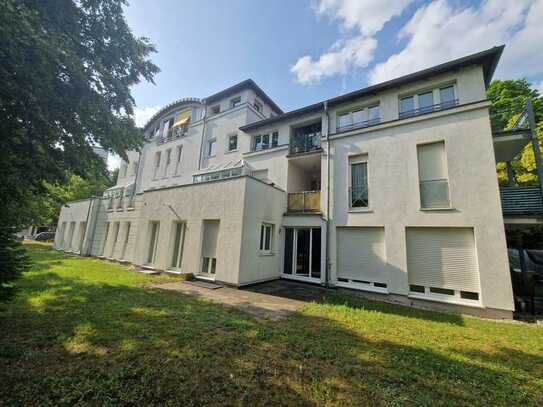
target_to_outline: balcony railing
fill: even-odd
[[[539,187],[501,187],[500,190],[502,209],[504,215],[539,215],[543,214],[543,200],[541,190]]]
[[[301,213],[308,212],[320,212],[320,191],[302,191],[304,192],[288,193],[288,212],[297,212]]]
[[[337,131],[342,131],[340,132],[346,131],[372,126],[380,123],[381,121],[380,117],[377,117],[372,119],[354,123],[343,125],[339,125],[337,129]]]
[[[459,103],[458,99],[452,100],[436,104],[430,106],[420,107],[416,109],[408,110],[399,113],[399,117],[400,119],[417,116],[423,114],[439,111],[441,111],[456,107]]]
[[[186,126],[182,126],[178,127],[169,129],[166,136],[161,137],[157,139],[157,143],[158,145],[162,144],[178,139],[187,135],[188,131],[188,127]]]
[[[303,136],[293,136],[290,143],[290,154],[298,154],[305,153],[313,151],[317,151],[321,149],[320,133],[316,133],[311,135]]]

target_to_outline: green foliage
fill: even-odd
[[[10,298],[14,291],[11,282],[20,276],[23,272],[27,270],[30,264],[26,251],[23,246],[22,243],[15,238],[15,229],[11,228],[0,228],[0,264],[3,270],[0,273],[0,301],[4,301]]]
[[[92,150],[92,146],[97,144],[124,157],[126,151],[140,148],[143,139],[142,130],[137,128],[133,119],[134,102],[129,89],[143,79],[151,82],[158,69],[147,57],[156,50],[146,38],[135,38],[127,25],[123,13],[124,0],[0,0],[0,161],[3,165],[0,186],[0,228],[20,229],[32,222],[36,215],[36,202],[49,192],[47,186],[61,184],[67,181],[67,175],[75,174],[90,180],[98,174],[107,175],[105,165]],[[9,273],[3,266],[0,273]]]
[[[128,271],[125,267],[96,259],[74,257],[40,247],[31,251],[36,265],[16,283],[21,288],[16,300],[0,309],[0,400],[6,405],[169,405],[190,406],[220,405],[233,406],[428,406],[541,406],[543,402],[543,383],[541,371],[543,356],[543,329],[528,324],[495,322],[362,300],[345,295],[330,294],[321,301],[307,304],[297,312],[278,320],[252,316],[232,307],[225,307],[206,300],[203,292],[195,296],[144,287],[164,281],[165,277],[149,276]],[[241,309],[256,308],[244,304]],[[213,295],[219,299],[221,289]]]
[[[538,138],[543,141],[543,98],[536,89],[532,89],[530,83],[525,79],[519,79],[517,80],[496,80],[492,82],[487,91],[487,95],[492,104],[492,114],[491,118],[493,130],[502,130],[510,128],[515,124],[517,119],[524,109],[528,99],[532,99],[536,123],[538,127]],[[530,143],[523,150],[512,162],[512,166],[516,176],[516,180],[519,185],[535,185],[538,183],[534,153]],[[503,185],[507,183],[506,163],[498,163],[497,168],[499,183]]]

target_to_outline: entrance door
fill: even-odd
[[[205,278],[214,279],[216,274],[217,262],[217,245],[220,223],[218,220],[204,220],[203,225],[202,259],[199,276]]]
[[[317,282],[321,281],[321,228],[286,228],[285,239],[284,264],[283,277]]]

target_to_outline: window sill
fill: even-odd
[[[374,211],[370,208],[366,208],[360,207],[362,208],[349,208],[349,213],[373,213]]]
[[[236,150],[229,150],[224,153],[226,154],[232,153],[239,152],[239,149],[234,149]]]
[[[207,158],[212,158],[216,157],[216,154],[212,155],[208,155]]]
[[[457,209],[453,207],[443,207],[441,208],[419,208],[419,210],[424,212],[441,211],[454,211]]]
[[[134,211],[135,209],[135,207],[129,207],[125,210],[128,211]]]
[[[272,252],[259,252],[259,256],[262,257],[274,256],[276,254]]]

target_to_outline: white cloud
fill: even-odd
[[[398,34],[399,39],[408,40],[405,48],[382,63],[376,65],[369,74],[369,82],[373,84],[388,80],[393,78],[497,45],[505,43],[506,48],[497,74],[509,77],[527,76],[543,72],[543,44],[540,25],[543,20],[543,0],[520,0],[508,2],[497,0],[487,0],[479,7],[454,7],[446,0],[438,0],[419,9]]]
[[[138,108],[134,109],[135,122],[138,127],[143,127],[152,116],[160,110],[160,107],[147,107],[145,108]]]
[[[413,0],[321,0],[315,7],[315,11],[319,15],[327,16],[334,20],[338,20],[346,30],[357,31],[354,35],[339,41],[327,52],[315,59],[308,55],[301,57],[291,68],[291,72],[295,74],[297,81],[303,84],[317,82],[326,77],[347,73],[350,68],[365,68],[373,61],[374,52],[377,46],[377,41],[373,36],[383,28],[384,24],[394,17],[400,15],[405,8]]]
[[[377,45],[377,41],[373,38],[366,38],[362,36],[358,36],[345,41],[336,45],[328,52],[322,55],[316,60],[309,56],[304,56],[298,60],[291,70],[296,76],[299,82],[305,84],[319,81],[323,78],[337,74],[345,74],[352,65],[359,67],[366,67],[373,58],[374,51]]]
[[[541,82],[533,84],[533,87],[538,91],[541,96],[543,96],[543,79]]]
[[[320,0],[319,4],[315,7],[316,11],[319,15],[326,15],[334,19],[339,19],[345,29],[357,29],[363,36],[371,36],[377,33],[383,28],[384,24],[394,17],[400,15],[407,6],[413,0]]]

